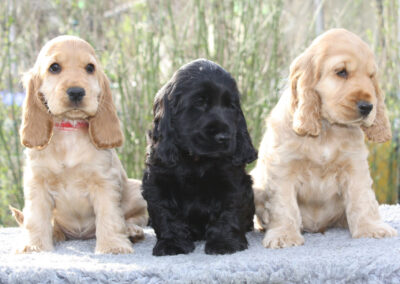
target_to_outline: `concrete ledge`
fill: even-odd
[[[377,240],[375,239],[352,239],[348,231],[341,229],[332,229],[323,234],[305,234],[305,246],[277,250],[265,249],[261,244],[263,234],[259,232],[248,233],[249,249],[232,255],[218,256],[209,256],[204,253],[204,242],[197,242],[195,251],[191,254],[165,257],[153,257],[151,253],[156,239],[152,229],[147,227],[145,240],[134,245],[135,252],[130,255],[94,255],[95,240],[81,241],[69,241],[57,244],[54,252],[17,255],[12,253],[21,236],[21,230],[17,228],[0,228],[0,283],[167,283],[264,283],[268,282],[285,283],[400,283],[400,237]],[[381,205],[380,210],[383,218],[400,232],[400,206]]]

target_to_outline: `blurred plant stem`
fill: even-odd
[[[325,28],[344,27],[360,35],[374,50],[380,70],[380,80],[393,126],[393,141],[382,145],[368,144],[371,153],[369,158],[375,190],[380,202],[393,203],[397,202],[400,185],[398,144],[400,127],[399,80],[400,68],[400,47],[399,0],[352,1],[348,0],[330,1],[256,0],[252,1],[232,0],[187,1],[183,0],[74,0],[70,1],[50,0],[35,1],[27,0],[4,0],[0,5],[0,91],[15,93],[23,91],[19,83],[20,75],[31,68],[41,47],[50,39],[61,34],[79,35],[93,45],[109,78],[125,137],[125,145],[117,150],[129,177],[142,179],[146,148],[146,133],[151,127],[153,117],[152,108],[155,94],[180,66],[199,57],[209,58],[227,69],[237,81],[242,95],[242,105],[254,146],[258,146],[265,129],[265,120],[287,84],[290,62],[308,46],[315,36],[316,29]],[[0,102],[0,226],[14,224],[7,209],[8,203],[22,208],[22,165],[23,157],[18,135],[21,112],[21,108],[13,99],[12,103]]]

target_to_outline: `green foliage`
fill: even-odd
[[[199,57],[211,59],[221,65],[235,76],[242,94],[242,105],[254,143],[257,147],[264,131],[265,119],[285,86],[290,63],[314,39],[315,12],[314,1],[256,0],[252,1],[234,0],[185,1],[181,0],[143,0],[139,1],[117,0],[49,0],[43,1],[17,0],[5,0],[0,5],[0,90],[23,91],[19,84],[20,74],[32,66],[40,49],[46,41],[60,34],[78,35],[93,45],[112,83],[112,89],[124,130],[126,144],[117,151],[130,177],[141,178],[145,160],[146,132],[151,128],[153,99],[157,91],[181,65]],[[388,108],[394,125],[394,132],[398,138],[399,120],[399,43],[397,22],[398,18],[396,1],[355,1],[342,0],[338,1],[324,1],[325,28],[344,27],[358,34],[369,43],[376,53],[381,72],[382,87],[387,95]],[[0,226],[13,224],[6,205],[23,206],[21,179],[23,162],[22,149],[18,141],[18,131],[20,116],[20,107],[0,105]],[[371,165],[376,183],[377,191],[381,201],[392,203],[397,201],[398,175],[398,148],[394,138],[392,145],[379,151],[372,145]],[[379,174],[379,167],[375,160],[378,155],[388,159],[378,162],[387,168],[384,175]],[[391,151],[383,155],[379,155],[380,151]],[[381,182],[389,176],[388,183]]]
[[[19,207],[23,206],[22,181],[22,169],[21,167],[22,161],[20,153],[21,149],[19,141],[18,132],[16,132],[18,120],[13,118],[20,117],[20,108],[14,107],[16,106],[7,107],[2,104],[0,106],[0,189],[0,225],[5,225],[5,226],[13,224],[11,221],[8,210],[8,205],[12,204],[13,205]]]

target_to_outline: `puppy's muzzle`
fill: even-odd
[[[219,133],[214,136],[215,141],[219,144],[225,144],[229,142],[230,140],[230,135],[227,133]]]
[[[230,132],[229,134],[229,129],[228,125],[224,122],[220,120],[212,120],[206,127],[206,134],[210,140],[214,140],[217,144],[226,144],[230,141],[231,137]]]
[[[373,105],[372,104],[365,101],[360,101],[356,103],[358,104],[357,105],[359,113],[363,116],[368,116],[371,111],[372,111],[373,107]]]
[[[71,87],[69,88],[68,88],[66,92],[67,92],[68,96],[70,101],[76,104],[82,101],[82,100],[85,95],[85,91],[83,88],[79,87]]]

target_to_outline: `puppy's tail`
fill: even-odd
[[[12,214],[16,221],[19,225],[19,226],[23,226],[24,218],[23,212],[15,208],[10,205],[9,204],[9,208],[12,213]]]

